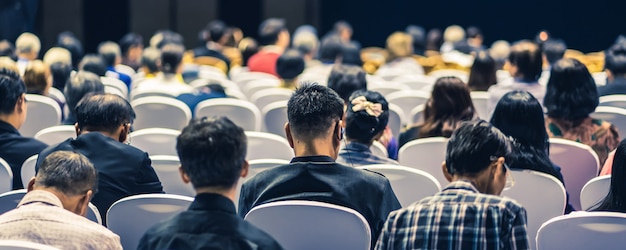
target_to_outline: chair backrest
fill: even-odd
[[[402,91],[410,90],[412,89],[408,86],[404,84],[402,84],[387,82],[388,83],[372,86],[368,86],[368,90],[378,92],[384,96],[386,96],[390,94],[395,92]]]
[[[69,138],[76,138],[76,128],[72,125],[57,125],[59,126],[54,126],[43,129],[38,132],[34,135],[34,138],[49,145],[52,145],[63,142]]]
[[[280,81],[276,77],[276,76],[266,73],[261,72],[257,72],[243,71],[243,72],[236,73],[238,74],[232,76],[232,80],[241,86],[247,84],[248,82],[260,79],[268,79]]]
[[[591,74],[597,86],[602,86],[606,85],[606,81],[607,81],[606,77],[606,73],[604,71],[602,72],[596,72]]]
[[[258,108],[252,103],[247,101],[229,98],[217,98],[203,101],[198,104],[195,109],[195,117],[227,116],[232,122],[241,127],[246,131],[260,131],[261,127],[261,114]]]
[[[101,81],[106,88],[107,86],[112,87],[118,90],[122,94],[121,96],[126,99],[130,96],[128,96],[129,93],[128,86],[122,81],[116,78],[108,77],[104,76],[106,77],[101,77]]]
[[[561,172],[563,176],[565,187],[570,196],[569,203],[577,210],[581,209],[580,199],[579,195],[584,185],[590,180],[598,175],[599,171],[599,161],[597,155],[589,146],[569,140],[556,138],[550,138],[550,154],[549,156],[553,163],[561,167]]]
[[[433,195],[441,190],[441,184],[432,175],[424,171],[408,167],[403,166],[379,164],[356,167],[360,169],[365,169],[380,173],[384,175],[389,180],[393,190],[403,208],[411,204],[424,198]]]
[[[130,96],[130,100],[133,101],[141,98],[150,97],[159,97],[176,98],[178,94],[170,92],[166,90],[159,90],[147,88],[144,89],[136,88],[131,91]],[[138,85],[142,84],[145,82],[143,81],[137,84]]]
[[[395,138],[399,137],[401,131],[407,121],[406,116],[402,108],[394,104],[389,103],[388,108],[389,106],[389,117],[387,126],[390,128]]]
[[[550,220],[542,225],[538,232],[536,240],[538,250],[551,249],[568,249],[572,250],[595,249],[623,249],[626,244],[626,214],[614,212],[581,212],[557,217]]]
[[[488,108],[489,93],[485,91],[471,91],[470,94],[474,107],[478,115],[481,119],[489,121],[491,116],[491,113]]]
[[[19,131],[22,136],[29,137],[33,136],[42,129],[60,124],[62,116],[61,110],[58,103],[51,98],[46,96],[31,94],[26,94],[27,105],[27,115],[26,119],[20,128]]]
[[[284,127],[285,123],[288,122],[287,107],[287,101],[279,101],[267,105],[263,108],[262,113],[264,124],[263,131],[281,136],[286,138]]]
[[[617,95],[612,95],[600,96],[599,99],[599,106],[605,106],[622,108],[626,108],[626,95],[621,95],[615,94]]]
[[[439,69],[441,70],[436,70],[431,72],[428,74],[429,76],[437,79],[438,78],[443,77],[452,76],[460,78],[463,82],[467,82],[469,78],[469,73],[465,71],[452,69]]]
[[[33,242],[18,240],[0,240],[0,249],[7,250],[59,250],[61,249],[55,247]]]
[[[176,148],[176,144],[177,136],[180,135],[180,131],[171,129],[159,128],[149,128],[135,131],[130,134],[130,139],[131,145],[140,149],[146,152],[150,155],[177,155]]]
[[[587,182],[583,187],[580,194],[580,198],[581,206],[582,210],[587,210],[593,207],[605,198],[608,194],[610,189],[611,175],[605,175],[596,177]]]
[[[179,172],[179,168],[181,165],[178,157],[173,155],[151,155],[150,158],[152,162],[152,166],[156,173],[163,186],[164,192],[168,194],[173,194],[194,197],[196,193],[191,183],[186,184],[182,181],[181,176]]]
[[[293,150],[290,146],[287,140],[283,137],[277,135],[261,132],[247,131],[245,132],[247,139],[247,154],[246,158],[249,160],[262,159],[268,159],[266,158],[276,159],[291,160],[294,156]]]
[[[423,91],[418,91],[412,90],[414,91],[406,91],[396,92],[388,95],[386,98],[388,102],[399,106],[403,111],[405,115],[409,115],[411,110],[417,106],[423,104],[425,104],[430,96],[430,93]],[[411,117],[405,117],[405,120],[408,121],[412,120]]]
[[[445,159],[446,149],[448,139],[441,137],[434,137],[430,138],[427,138],[410,141],[401,147],[399,151],[398,158],[401,165],[406,166],[425,171],[435,177],[442,186],[448,185],[449,181],[444,176],[442,172],[442,163]]]
[[[107,85],[105,85],[104,90],[104,92],[108,94],[112,94],[117,95],[127,100],[128,100],[128,97],[124,95],[124,93],[118,89],[118,88]]]
[[[38,155],[33,155],[25,160],[22,165],[21,170],[21,177],[23,185],[25,188],[27,186],[31,178],[35,176],[36,173],[35,168],[38,157]]]
[[[590,114],[590,116],[597,119],[601,119],[606,121],[618,128],[618,131],[626,131],[626,108],[617,107],[603,106],[598,106],[594,113]],[[626,100],[624,100],[624,104],[626,104]],[[626,98],[626,95],[623,96]]]
[[[66,99],[64,93],[60,90],[54,87],[50,87],[49,90],[48,96],[53,98],[54,99],[59,101],[64,104],[66,103]]]
[[[12,191],[13,174],[10,166],[4,159],[0,158],[0,193],[5,192]]]
[[[280,81],[269,79],[260,79],[258,80],[250,81],[244,85],[240,85],[244,93],[249,99],[256,93],[262,90],[268,89],[277,88],[280,86]]]
[[[107,212],[107,228],[120,236],[121,243],[124,249],[136,249],[140,239],[147,230],[156,223],[172,216],[187,209],[189,205],[193,202],[193,198],[185,196],[168,194],[143,194],[127,197],[119,200],[111,205]]]
[[[284,249],[298,249],[302,250],[317,249],[358,249],[365,250],[370,249],[371,232],[368,223],[362,215],[350,208],[320,202],[292,200],[294,201],[281,201],[268,203],[255,207],[245,216],[245,220],[260,228],[274,238]]]
[[[374,141],[371,146],[370,149],[372,152],[372,154],[378,156],[378,157],[387,158],[389,157],[387,149],[383,144],[377,141]]]
[[[189,107],[183,102],[173,98],[156,96],[152,96],[150,97],[144,97],[132,101],[131,104],[137,116],[133,124],[133,128],[136,130],[148,128],[167,128],[181,130],[188,124],[192,117]]]
[[[424,121],[423,112],[424,114],[425,104],[422,104],[415,107],[415,108],[410,111],[410,114],[411,120],[413,124],[417,124],[422,122]]]
[[[230,89],[234,89],[240,91],[241,91],[240,87],[236,83],[224,78],[214,78],[208,79],[200,78],[190,82],[189,85],[190,86],[194,88],[203,87],[211,83],[216,83],[220,85],[226,89],[226,90]]]
[[[98,210],[96,206],[90,202],[88,205],[87,213],[85,217],[90,220],[99,224],[102,225],[102,221],[99,210]]]
[[[133,68],[123,64],[118,64],[114,66],[115,70],[119,72],[127,75],[131,77],[132,77],[137,73]]]
[[[285,159],[257,159],[253,160],[249,160],[249,169],[248,174],[245,179],[249,179],[256,175],[256,174],[265,170],[273,168],[277,166],[285,165],[290,163],[290,161]]]
[[[280,88],[267,88],[269,89],[264,89],[252,94],[249,100],[257,106],[259,110],[263,110],[264,107],[271,103],[279,101],[288,101],[292,95],[293,91],[288,89]]]
[[[510,173],[515,181],[515,185],[511,188],[503,191],[502,195],[518,201],[527,211],[527,234],[530,241],[531,249],[536,249],[534,240],[538,230],[543,223],[556,216],[563,215],[566,203],[566,196],[565,189],[560,181],[551,175],[535,171],[527,170],[511,170]]]
[[[200,56],[195,58],[194,59],[194,63],[200,65],[212,66],[220,70],[224,73],[227,73],[229,65],[228,65],[222,60],[216,57],[208,56]]]
[[[420,90],[431,86],[435,83],[436,79],[432,77],[424,75],[417,75],[415,74],[411,75],[407,75],[403,74],[392,79],[391,82],[400,83],[408,86],[412,89],[416,90]]]

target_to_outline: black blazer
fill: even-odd
[[[21,136],[18,131],[11,125],[0,120],[0,158],[4,159],[9,165],[13,173],[12,189],[15,190],[24,188],[24,184],[21,179],[21,170],[23,162],[30,157],[38,153],[47,147],[46,144],[35,139]]]

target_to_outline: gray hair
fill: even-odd
[[[47,156],[39,168],[35,180],[35,185],[48,188],[53,188],[69,196],[84,195],[88,190],[92,190],[94,194],[97,190],[97,172],[90,160],[81,154],[75,152],[65,151],[57,151]]]

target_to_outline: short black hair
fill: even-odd
[[[321,41],[319,52],[319,59],[324,62],[335,62],[337,57],[341,56],[343,48],[343,43],[341,39],[338,35],[332,35],[325,38]]]
[[[448,142],[446,152],[446,166],[449,173],[455,175],[471,175],[479,173],[485,169],[494,161],[492,157],[505,157],[505,160],[511,154],[512,146],[511,140],[495,127],[483,120],[467,122],[462,123],[461,126],[454,131]]]
[[[74,110],[79,101],[84,97],[91,94],[104,94],[104,86],[99,76],[87,71],[79,71],[68,80],[64,88],[64,94],[66,98],[66,103],[71,113],[74,113]]]
[[[217,42],[222,39],[224,35],[228,34],[228,28],[226,24],[223,21],[219,20],[215,20],[210,22],[209,22],[206,27],[206,34],[208,34],[208,40],[215,42]]]
[[[24,83],[20,77],[17,73],[9,69],[5,68],[0,68],[0,114],[8,115],[13,113],[16,105],[21,96],[26,93],[26,87]]]
[[[567,46],[563,40],[557,39],[551,39],[544,42],[542,48],[547,61],[551,65],[555,63],[559,60],[562,59],[567,49]]]
[[[17,58],[15,52],[15,46],[9,41],[5,39],[4,39],[0,41],[0,57],[1,57],[5,56],[10,58],[15,61]]]
[[[143,37],[140,35],[136,33],[128,33],[121,38],[119,42],[119,46],[121,50],[122,55],[126,55],[130,48],[134,47],[143,46]]]
[[[408,27],[407,25],[405,32],[411,36],[412,38],[412,42],[413,50],[414,54],[420,55],[424,55],[425,46],[426,42],[426,33],[424,28],[420,26],[413,25],[409,25]]]
[[[466,37],[469,38],[477,38],[478,36],[482,36],[482,32],[478,27],[474,26],[471,26],[466,29]]]
[[[262,22],[259,27],[259,41],[261,45],[270,45],[275,44],[278,40],[279,34],[287,29],[284,19],[276,18],[269,18]]]
[[[91,72],[99,76],[105,76],[107,71],[107,65],[105,61],[100,55],[94,54],[86,54],[80,62],[79,66],[79,70],[81,70]]]
[[[362,68],[357,66],[345,65],[335,65],[332,69],[327,83],[328,87],[335,91],[343,99],[346,104],[349,98],[352,93],[358,90],[367,90],[366,74]]]
[[[293,136],[305,140],[311,140],[322,136],[336,123],[342,118],[344,105],[342,100],[336,92],[329,88],[315,83],[302,83],[296,90],[289,100],[287,105],[288,119],[290,128]]]
[[[151,39],[151,45],[153,41],[153,38],[156,42],[156,45],[155,45],[158,49],[162,49],[165,45],[170,44],[175,44],[183,46],[184,42],[184,38],[179,33],[169,30],[158,30]]]
[[[71,54],[72,63],[74,68],[78,68],[79,63],[83,57],[84,52],[83,48],[82,43],[72,32],[68,31],[64,31],[59,34],[57,38],[57,42],[56,47],[61,47],[67,49]]]
[[[164,73],[175,73],[177,69],[182,62],[182,58],[184,53],[184,47],[180,45],[176,44],[166,44],[161,50],[161,68]]]
[[[584,64],[577,60],[572,58],[566,58],[558,61],[552,66],[549,80],[548,80],[546,93],[544,97],[544,106],[547,110],[547,117],[564,119],[569,121],[578,122],[588,117],[590,113],[594,112],[599,103],[599,99],[596,85],[594,80]]]
[[[305,63],[303,55],[299,51],[295,49],[289,49],[282,54],[278,59],[276,63],[276,71],[280,78],[290,80],[294,79],[304,71],[305,67]]]
[[[38,169],[35,181],[35,185],[55,189],[66,195],[71,196],[83,195],[90,190],[95,194],[97,191],[97,185],[98,181],[97,172],[90,160],[83,155],[79,153],[67,151],[57,151],[48,155],[43,161],[41,165]]]
[[[517,67],[517,74],[519,74],[514,77],[521,75],[523,81],[530,82],[534,82],[538,80],[543,70],[542,63],[542,54],[540,49],[538,45],[534,43],[527,40],[523,40],[516,43],[511,47],[510,53],[508,57],[508,61],[513,65]]]
[[[233,186],[238,180],[245,161],[247,146],[247,139],[243,129],[235,124],[226,117],[214,117],[210,118],[204,117],[194,119],[183,129],[181,134],[177,138],[177,143],[176,148],[183,170],[189,177],[194,188],[210,187],[229,188]]]
[[[386,128],[389,117],[389,109],[387,100],[378,92],[370,91],[360,90],[353,93],[350,98],[350,102],[348,104],[347,112],[345,121],[346,133],[347,138],[368,145],[373,141],[374,137]],[[355,104],[353,104],[354,100],[360,97],[365,97],[366,101],[370,102],[373,104],[380,104],[382,112],[377,116],[369,114],[366,109],[361,109],[354,111]]]
[[[617,43],[610,48],[605,52],[605,69],[611,71],[612,75],[619,76],[626,75],[626,45],[625,41],[620,43]]]
[[[149,48],[144,49],[142,53],[141,60],[141,65],[147,68],[151,72],[149,73],[159,72],[160,70],[161,51],[159,49],[151,47],[147,47]]]
[[[72,66],[62,62],[56,62],[54,63],[53,63],[49,66],[51,75],[53,80],[53,87],[60,90],[63,90],[66,84],[70,77],[72,70]]]
[[[115,65],[116,60],[119,56],[121,59],[121,51],[119,46],[117,43],[110,41],[106,41],[101,43],[100,43],[98,47],[98,52],[100,55],[104,60],[106,64],[106,65],[110,67]]]
[[[77,113],[75,113],[78,126],[81,130],[111,132],[112,133],[122,125],[128,123],[132,123],[136,116],[134,111],[128,101],[117,95],[111,94],[99,94],[84,97],[77,105],[75,109]]]
[[[363,63],[360,53],[360,48],[354,43],[348,43],[343,45],[341,54],[342,56],[341,64],[348,65],[352,65],[360,67],[362,67]]]

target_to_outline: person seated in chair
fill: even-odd
[[[194,57],[198,57],[207,56],[216,58],[224,62],[226,69],[226,74],[229,71],[231,62],[222,52],[224,46],[228,39],[230,33],[228,28],[224,22],[220,20],[215,20],[208,23],[205,29],[204,34],[204,38],[206,41],[206,45],[195,48],[193,52]]]
[[[106,76],[118,79],[125,83],[128,89],[130,89],[130,85],[132,80],[130,75],[125,74],[117,71],[114,67],[122,62],[122,57],[121,50],[118,44],[114,42],[110,41],[106,41],[101,43],[98,47],[98,52],[104,60],[106,64],[107,68]]]
[[[607,78],[607,85],[598,87],[598,92],[600,96],[622,94],[626,94],[626,42],[614,44],[605,54],[605,71]]]
[[[260,43],[264,46],[261,50],[248,59],[247,66],[251,72],[262,72],[274,75],[274,76],[278,77],[276,70],[276,63],[280,55],[289,47],[290,41],[290,34],[283,19],[274,18],[270,18],[261,23],[259,29]]]

